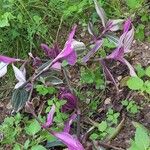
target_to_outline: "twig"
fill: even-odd
[[[82,142],[83,144],[86,143],[87,140],[95,128],[95,126],[92,126],[84,135],[82,139]]]
[[[33,91],[34,87],[33,82],[31,85],[31,89],[29,94],[27,102],[28,101],[30,101]]]
[[[123,127],[124,125],[125,119],[124,115],[123,118],[119,124],[116,128],[115,131],[106,138],[105,142],[108,142],[114,139],[119,133]]]
[[[110,148],[114,150],[125,150],[122,148],[116,147],[107,143],[99,142],[93,142],[93,144],[97,150],[98,145],[100,145],[106,148],[109,148],[110,150]]]
[[[77,138],[80,139],[80,126],[81,116],[80,118],[81,113],[79,107],[77,105]]]
[[[60,31],[63,20],[63,16],[62,15],[60,22],[57,32],[55,42],[57,43],[58,42],[58,38],[59,32]]]
[[[73,94],[73,90],[70,84],[69,78],[68,77],[67,72],[65,68],[63,68],[63,73],[68,86],[69,89]]]

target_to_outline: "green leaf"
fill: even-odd
[[[115,48],[116,47],[114,43],[109,40],[105,38],[103,42],[103,46],[109,48]]]
[[[47,93],[48,95],[48,89],[43,85],[37,85],[36,87],[36,91],[37,90],[39,94],[45,96]]]
[[[143,0],[126,0],[127,5],[132,9],[135,9],[140,7],[142,5],[140,5]]]
[[[139,127],[136,128],[135,139],[135,143],[139,149],[140,150],[147,150],[149,148],[150,144],[150,137],[148,135],[147,131],[143,128],[139,126]]]
[[[31,150],[48,150],[46,148],[41,145],[34,145],[36,146],[32,146]]]
[[[0,28],[8,26],[10,26],[9,21],[10,20],[16,18],[9,12],[4,13],[1,17],[0,15]]]
[[[150,93],[150,81],[148,79],[144,84],[145,90],[149,95]]]
[[[127,82],[128,87],[132,90],[139,90],[143,87],[144,83],[143,80],[137,77],[131,77]]]
[[[92,133],[94,134],[91,134],[90,139],[95,140],[100,136],[96,133]]]
[[[140,78],[143,77],[145,75],[145,71],[140,64],[136,66],[136,70],[139,78],[140,76]]]
[[[127,101],[129,100],[125,100],[121,102],[123,106],[127,106],[129,102]]]
[[[98,126],[98,130],[102,132],[104,132],[107,128],[107,122],[106,121],[102,121]]]
[[[22,108],[25,104],[28,98],[28,92],[24,89],[18,89],[14,90],[11,100],[11,104],[13,108],[14,111],[17,112],[21,109],[22,109]]]
[[[24,149],[27,150],[29,146],[30,142],[30,141],[31,140],[27,139],[24,144]]]
[[[150,77],[150,66],[148,67],[147,67],[145,72],[148,77]]]
[[[16,143],[13,148],[13,150],[21,150],[21,148],[19,144],[17,143]]]
[[[31,120],[33,121],[25,128],[27,134],[32,135],[34,135],[41,130],[41,127],[39,123],[34,119],[35,120]]]
[[[141,40],[142,41],[143,41],[145,37],[145,33],[144,29],[145,31],[145,26],[143,24],[139,24],[136,29],[136,33],[135,31],[136,35],[135,33],[137,39]]]

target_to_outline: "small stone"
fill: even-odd
[[[134,40],[133,43],[134,45],[136,42],[136,40]]]
[[[117,80],[118,79],[119,82],[122,78],[122,76],[118,76]]]
[[[86,100],[87,105],[88,104],[89,104],[91,100],[88,98]]]
[[[111,103],[111,99],[110,98],[106,98],[104,102],[105,105],[107,105]]]
[[[150,47],[146,46],[143,48],[147,50],[147,49]]]
[[[86,36],[85,35],[85,33],[83,32],[79,35],[82,37]]]

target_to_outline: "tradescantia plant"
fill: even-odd
[[[57,138],[68,147],[68,150],[84,150],[84,148],[78,139],[78,138],[73,135],[72,135],[69,133],[71,128],[71,125],[76,118],[77,118],[77,114],[73,113],[66,122],[65,122],[63,131],[59,132],[58,132],[51,130],[51,128],[53,124],[53,119],[55,112],[56,107],[53,103],[53,107],[52,105],[51,109],[48,114],[46,122],[44,124],[39,120],[34,111],[32,103],[28,102],[27,103],[26,108],[28,111],[29,112],[33,115],[42,127],[43,128],[46,130],[55,137]]]
[[[49,56],[49,58],[53,58],[42,64],[40,63],[42,63],[40,59],[41,58],[35,57],[30,53],[29,55],[33,60],[33,65],[34,67],[41,66],[37,68],[32,76],[28,79],[26,79],[26,76],[25,63],[27,63],[27,61],[25,61],[18,59],[8,57],[0,55],[0,77],[3,77],[7,72],[7,67],[9,64],[13,64],[12,65],[16,79],[19,81],[15,86],[15,88],[12,101],[14,104],[14,102],[19,103],[14,105],[13,106],[17,107],[12,110],[18,111],[23,107],[25,100],[23,100],[23,104],[20,104],[19,99],[15,96],[18,96],[22,93],[17,91],[27,90],[28,94],[31,96],[33,90],[32,90],[36,80],[47,71],[52,70],[52,72],[55,70],[60,70],[62,69],[61,64],[63,60],[65,60],[69,63],[67,64],[73,65],[76,63],[77,59],[77,55],[74,46],[75,48],[74,40],[74,36],[77,26],[75,25],[70,33],[67,41],[63,49],[64,50],[58,49],[57,45],[53,45],[55,46],[51,49],[46,45],[41,44],[42,50],[43,48],[47,56]],[[20,69],[15,66],[14,63],[19,62],[24,62]],[[30,100],[31,97],[27,97],[29,98],[25,101]],[[81,42],[77,42],[78,45]],[[18,101],[17,101],[15,101],[15,99],[17,100],[18,99]]]
[[[102,65],[104,72],[109,79],[116,85],[116,82],[107,66],[105,61],[108,60],[113,60],[118,61],[122,63],[128,67],[131,76],[136,76],[134,69],[130,63],[126,60],[124,55],[130,52],[131,52],[131,46],[134,36],[134,28],[132,24],[130,19],[128,19],[125,21],[121,19],[115,20],[108,20],[104,11],[102,7],[101,8],[97,1],[98,0],[94,0],[95,6],[96,11],[101,20],[103,27],[102,31],[100,35],[97,35],[94,31],[94,25],[90,22],[89,21],[88,29],[89,33],[93,36],[93,41],[91,41],[91,43],[93,47],[87,54],[87,55],[83,57],[82,61],[85,63],[102,47],[104,39],[107,38],[111,41],[116,45],[116,49],[112,51],[112,53],[103,58],[96,59],[96,60],[100,61],[101,65]],[[113,32],[116,31],[120,30],[122,27],[123,25],[123,32],[119,39],[115,37]]]
[[[18,82],[15,86],[15,90],[14,90],[11,102],[13,107],[13,111],[18,112],[26,103],[26,107],[33,115],[39,122],[41,124],[36,115],[30,101],[32,94],[34,85],[35,85],[37,80],[41,80],[39,78],[54,74],[60,72],[63,68],[61,63],[65,60],[68,64],[73,66],[77,61],[77,57],[76,48],[85,47],[84,43],[76,41],[74,37],[77,26],[75,25],[72,29],[67,40],[63,49],[59,49],[57,41],[51,49],[45,44],[41,44],[41,48],[44,52],[49,61],[43,62],[38,56],[34,57],[31,53],[29,54],[30,58],[29,60],[24,60],[12,58],[0,55],[0,77],[3,77],[7,72],[7,66],[11,64],[13,68],[15,76]],[[103,58],[96,59],[101,63],[104,72],[108,78],[112,80],[112,81],[116,86],[116,82],[108,67],[106,65],[106,60],[113,60],[121,62],[129,68],[131,76],[136,76],[134,69],[130,63],[126,60],[124,55],[131,52],[131,45],[133,40],[134,34],[134,28],[132,24],[130,18],[125,21],[121,19],[115,20],[108,20],[102,7],[99,6],[98,1],[94,0],[95,8],[102,22],[103,29],[100,35],[99,35],[94,32],[93,25],[90,21],[88,28],[89,33],[92,35],[93,39],[89,44],[93,46],[92,48],[82,60],[85,63],[89,61],[89,60],[102,46],[105,38],[108,38],[109,40],[114,42],[116,47],[110,54]],[[47,129],[52,126],[53,122],[53,117],[55,113],[55,105],[53,105],[48,115],[46,123],[42,125],[43,128],[49,131],[49,133],[59,139],[67,146],[69,150],[84,150],[84,149],[78,138],[75,137],[69,133],[71,124],[78,114],[73,114],[68,120],[65,125],[63,132],[57,132]],[[60,89],[59,98],[60,100],[64,99],[67,100],[66,104],[62,107],[62,111],[69,111],[74,109],[78,109],[77,103],[77,98],[70,89]],[[33,75],[27,79],[26,76],[26,72],[25,65],[30,59],[34,63],[32,64],[34,71]],[[113,32],[120,30],[123,25],[123,32],[119,38],[113,37]],[[23,63],[19,70],[14,64],[18,62]],[[74,112],[78,113],[78,110]]]

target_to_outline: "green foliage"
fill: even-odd
[[[126,0],[127,5],[132,9],[136,9],[140,7],[142,7],[142,3],[145,1],[142,0]]]
[[[120,116],[120,113],[116,112],[114,112],[114,110],[110,108],[109,110],[108,108],[108,111],[106,115],[107,116],[107,120],[111,125],[116,124],[117,124],[119,116]]]
[[[55,112],[54,122],[55,122],[63,127],[63,124],[62,123],[67,119],[68,115],[65,113],[61,112],[61,110],[62,106],[67,102],[64,100],[59,100],[55,97],[52,99],[48,100],[48,107],[46,109],[46,113],[50,113],[49,112],[53,104],[55,104],[56,108],[56,114]]]
[[[48,150],[46,148],[41,145],[36,145],[32,147],[31,150]]]
[[[44,96],[48,94],[53,94],[57,91],[56,90],[54,87],[47,87],[43,85],[36,85],[36,90],[39,94]]]
[[[139,63],[136,67],[137,74],[139,78],[143,77],[145,75],[145,71]]]
[[[149,78],[150,76],[150,66],[146,68],[145,73]]]
[[[31,120],[27,117],[23,116],[18,113],[14,116],[9,117],[5,118],[4,122],[0,125],[0,132],[2,136],[2,138],[0,142],[1,147],[5,146],[6,144],[10,146],[13,150],[22,150],[22,149],[26,150],[31,149],[37,146],[41,147],[42,148],[43,146],[39,144],[45,141],[45,140],[54,139],[50,134],[43,130],[41,130],[41,126],[39,124],[35,119],[31,119]],[[22,139],[21,141],[18,139]],[[23,138],[26,137],[26,139]],[[20,143],[24,142],[23,143],[23,144]]]
[[[81,77],[80,79],[81,83],[92,84],[94,84],[97,90],[98,89],[104,89],[104,78],[102,73],[100,69],[99,68],[91,69],[86,68],[85,70],[85,68],[81,68]]]
[[[143,80],[137,77],[130,77],[130,78],[127,82],[128,87],[133,90],[140,90],[143,86],[144,85]]]
[[[121,102],[124,107],[125,105],[126,110],[130,113],[133,114],[137,114],[138,113],[140,108],[135,102],[136,101],[130,100],[124,100]]]
[[[132,140],[131,144],[131,148],[130,146],[129,150],[149,150],[150,146],[150,138],[149,133],[142,125],[138,125],[137,127],[136,125],[136,130],[134,140]]]
[[[119,116],[120,116],[120,113],[116,112],[112,109],[108,109],[108,112],[106,114],[106,119],[103,121],[99,123],[94,123],[94,124],[97,128],[97,130],[90,135],[90,139],[95,140],[101,140],[105,138],[107,136],[111,135],[115,130],[114,125],[117,125]]]
[[[22,58],[26,56],[29,51],[34,51],[34,53],[39,52],[39,44],[45,42],[50,44],[54,41],[59,24],[63,15],[64,24],[68,27],[72,25],[79,17],[83,23],[85,19],[88,20],[88,18],[84,11],[91,7],[92,0],[91,1],[87,0],[80,1],[78,0],[74,1],[66,0],[67,1],[59,0],[42,1],[40,0],[2,0],[0,3],[0,9],[1,7],[0,14],[0,52],[7,54],[5,55],[10,55]],[[72,21],[68,20],[71,18]],[[63,42],[61,38],[62,44]]]
[[[18,113],[16,116],[12,117],[6,117],[4,121],[0,126],[0,132],[3,136],[2,140],[0,142],[1,145],[9,144],[13,144],[17,139],[19,135],[22,131],[23,130],[20,125],[21,119],[22,121],[22,116]]]
[[[41,127],[38,122],[34,119],[32,120],[31,121],[28,125],[27,125],[25,129],[26,133],[33,136],[41,130]]]
[[[139,77],[130,77],[128,81],[127,82],[127,86],[132,90],[136,90],[142,92],[146,92],[144,93],[150,94],[150,79],[149,81],[150,74],[150,67],[145,68],[147,69],[142,68],[139,64],[136,68],[138,76]]]
[[[137,24],[139,25],[137,26],[135,34],[136,38],[140,40],[141,41],[143,41],[145,37],[145,25],[141,24]]]

